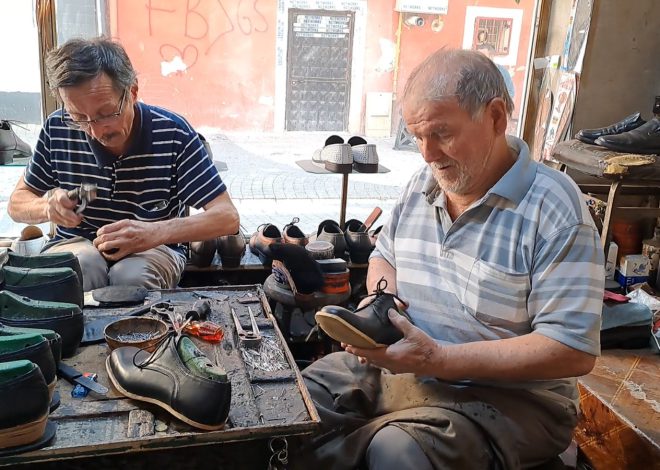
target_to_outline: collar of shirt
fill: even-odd
[[[510,200],[515,203],[521,202],[523,198],[528,191],[535,178],[537,167],[535,163],[531,161],[527,144],[519,138],[511,136],[507,136],[507,142],[509,146],[518,156],[511,168],[496,183],[486,194],[480,201],[485,201],[490,194],[495,194]],[[427,165],[426,177],[423,183],[421,192],[425,195],[427,202],[431,205],[439,207],[445,207],[445,195],[439,187],[429,167]]]
[[[143,103],[138,102],[136,108],[138,115],[137,125],[138,127],[137,132],[127,151],[122,156],[151,153],[152,141],[151,137],[152,125],[151,117],[149,111]],[[99,168],[111,165],[119,158],[109,152],[96,140],[85,133],[86,138],[97,162]]]

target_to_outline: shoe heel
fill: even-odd
[[[352,171],[353,164],[351,163],[345,164],[341,164],[333,163],[326,161],[325,164],[325,169],[332,172],[339,173],[351,173]]]
[[[48,414],[46,414],[34,421],[2,430],[0,430],[0,442],[2,442],[2,448],[11,448],[30,444],[40,439],[45,430],[47,422]]]
[[[13,159],[14,151],[12,150],[1,150],[0,153],[0,165],[6,165],[11,164],[13,163]]]
[[[367,164],[355,162],[354,164],[356,172],[357,171],[363,173],[377,173],[378,171],[378,164]]]
[[[240,266],[241,264],[242,257],[222,257],[221,255],[221,262],[223,267],[228,268],[236,268]]]

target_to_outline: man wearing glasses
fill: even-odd
[[[72,251],[78,256],[83,274],[84,291],[108,285],[137,285],[149,288],[172,288],[178,283],[185,264],[185,252],[181,242],[209,239],[238,232],[239,216],[214,165],[198,135],[183,117],[162,108],[137,102],[138,86],[136,74],[123,47],[107,38],[74,39],[49,53],[46,61],[48,82],[52,92],[62,104],[59,110],[50,115],[43,126],[33,157],[11,196],[8,211],[15,221],[34,224],[49,221],[56,225],[55,235],[44,251]],[[97,185],[97,198],[79,214],[75,211],[78,201],[69,198],[66,192],[79,187],[83,183]],[[184,218],[187,206],[203,208],[203,212]]]

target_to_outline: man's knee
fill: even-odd
[[[395,468],[400,469],[433,470],[431,463],[418,443],[406,432],[396,426],[388,425],[375,434],[370,443],[367,449],[366,456],[366,462],[369,469]]]
[[[72,242],[66,241],[55,245],[45,252],[71,252],[75,254],[78,259],[83,277],[82,282],[84,291],[88,291],[108,285],[108,265],[105,259],[92,243],[86,240]]]

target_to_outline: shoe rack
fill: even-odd
[[[342,180],[341,195],[340,208],[339,225],[343,230],[345,226],[348,189],[349,175],[353,173],[363,174],[370,174],[353,171],[344,173],[332,172],[317,164],[310,160],[300,160],[295,163],[307,173],[314,174],[342,174]],[[378,173],[387,173],[391,171],[379,163],[377,174]]]

